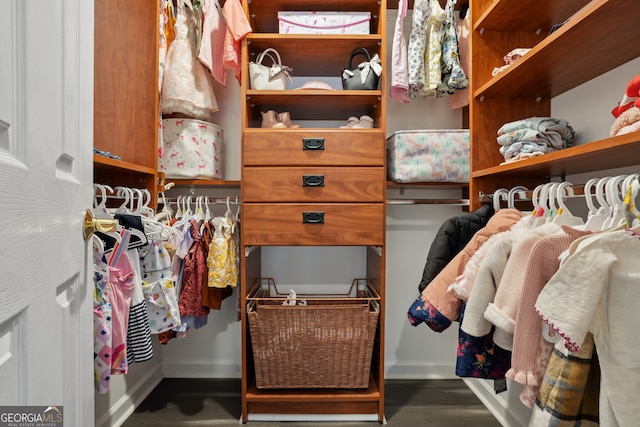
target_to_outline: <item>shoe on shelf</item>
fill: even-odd
[[[277,114],[277,117],[278,121],[285,125],[285,127],[290,128],[299,128],[302,127],[298,124],[291,123],[290,114],[289,112],[282,112]]]
[[[275,110],[270,110],[266,112],[261,112],[262,116],[262,121],[261,128],[286,128],[287,126],[278,120],[276,114]]]
[[[365,115],[362,115],[359,120],[359,124],[358,128],[373,128],[374,120],[374,119],[369,116]]]
[[[360,124],[360,120],[356,117],[352,117],[349,117],[347,121],[347,124],[343,126],[341,126],[339,127],[343,129],[348,128],[353,128]]]
[[[349,117],[348,122],[347,120],[347,125],[341,126],[339,127],[344,129],[347,128],[358,129],[362,129],[373,128],[374,120],[370,116],[364,115],[359,118],[353,117]]]

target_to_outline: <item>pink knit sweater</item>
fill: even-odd
[[[512,367],[506,374],[507,378],[523,384],[538,385],[543,377],[536,368],[538,357],[548,358],[549,354],[543,355],[539,354],[540,349],[550,353],[553,346],[551,343],[543,349],[538,345],[543,323],[534,308],[535,302],[543,288],[559,268],[559,256],[572,242],[580,237],[591,234],[591,231],[583,231],[570,227],[562,226],[563,234],[548,236],[541,239],[535,243],[531,249],[528,261],[524,267],[526,283],[522,290],[515,325],[512,356]]]

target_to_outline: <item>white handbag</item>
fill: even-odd
[[[259,54],[254,62],[249,62],[249,73],[251,88],[258,90],[285,90],[287,78],[291,81],[291,68],[287,66],[282,65],[281,59],[279,54],[274,48],[268,48]],[[265,57],[269,57],[273,63],[270,67],[262,64]],[[272,56],[269,52],[273,52],[276,56],[277,60]]]

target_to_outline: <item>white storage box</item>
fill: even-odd
[[[221,127],[215,124],[195,119],[170,118],[162,120],[163,146],[163,154],[159,159],[159,167],[161,172],[165,172],[166,178],[189,178],[222,179],[222,161],[223,131]]]
[[[301,12],[293,11],[286,11],[284,12],[278,12],[279,28],[279,34],[370,34],[370,21],[371,17],[369,12],[337,12],[315,11],[305,11]]]
[[[406,130],[396,132],[387,139],[387,150],[388,158],[387,167],[389,180],[400,183],[423,182],[442,182],[465,183],[469,182],[469,152],[469,130]]]

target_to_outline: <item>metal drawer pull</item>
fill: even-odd
[[[302,140],[303,146],[303,150],[324,150],[324,138],[303,138]]]
[[[302,177],[302,186],[305,187],[324,187],[324,175],[322,174],[303,174]]]
[[[303,211],[302,214],[302,222],[308,224],[323,224],[324,222],[324,212],[322,211]]]

